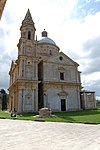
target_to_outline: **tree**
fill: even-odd
[[[6,93],[4,89],[0,89],[2,90],[0,91],[3,95],[4,94]]]
[[[2,110],[7,110],[7,95],[5,90],[4,89],[0,89],[2,90],[0,91],[2,95]]]

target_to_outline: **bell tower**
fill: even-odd
[[[36,31],[34,22],[33,21],[29,8],[28,10],[23,21],[22,20],[22,24],[20,28],[21,33],[21,37],[20,37],[18,45],[17,44],[18,50],[18,56],[22,55],[26,56],[24,55],[29,56],[34,56],[34,58],[36,54],[36,50],[37,40],[35,40],[35,31]]]
[[[20,28],[21,33],[21,37],[20,37],[18,45],[17,44],[18,50],[18,58],[19,66],[20,78],[28,79],[32,80],[37,79],[36,70],[37,65],[36,52],[37,40],[35,40],[35,30],[36,32],[35,26],[33,20],[31,16],[30,10],[28,8],[28,10],[23,21],[22,20],[22,24]],[[35,71],[32,70],[35,69]]]
[[[27,39],[30,40],[35,40],[35,31],[36,31],[34,23],[31,16],[31,15],[29,8],[24,19],[22,22],[22,24],[20,28],[21,34],[21,38]]]
[[[33,20],[31,16],[31,15],[29,8],[25,16],[24,20],[23,20],[20,28],[21,34],[19,41],[17,45],[18,49],[18,58],[16,62],[17,69],[16,74],[17,75],[16,79],[17,79],[15,83],[15,89],[14,89],[16,93],[16,104],[18,104],[18,106],[16,106],[16,109],[20,112],[30,112],[37,111],[38,109],[38,73],[38,60],[36,56],[36,52],[37,40],[35,40],[35,30],[36,32],[35,26]]]

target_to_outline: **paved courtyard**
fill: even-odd
[[[92,125],[80,124],[64,123],[44,122],[27,121],[0,119],[0,150],[100,150],[100,125]]]

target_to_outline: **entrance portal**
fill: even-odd
[[[66,111],[66,99],[61,99],[61,111]]]

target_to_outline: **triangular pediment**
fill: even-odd
[[[62,64],[69,65],[79,66],[78,63],[77,63],[69,57],[62,52],[61,52],[56,55],[51,56],[48,60],[50,62],[58,63]],[[61,70],[62,69],[63,71],[64,68],[58,68]]]

